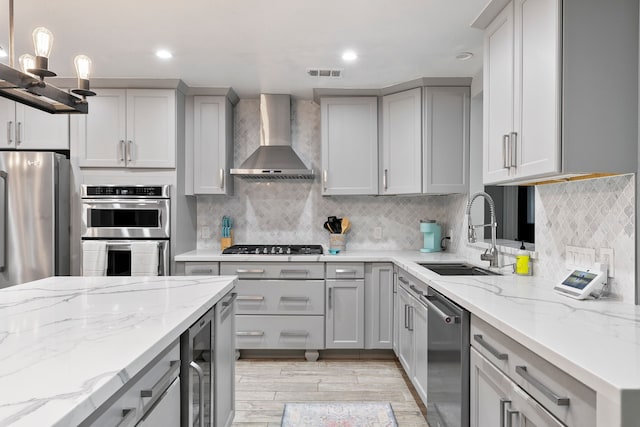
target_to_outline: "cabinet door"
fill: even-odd
[[[423,193],[467,193],[469,185],[469,159],[470,89],[466,87],[425,87],[424,92],[424,137],[423,160]]]
[[[381,194],[413,194],[422,192],[422,97],[420,88],[414,89],[390,95],[384,96],[382,102],[382,189]]]
[[[235,405],[235,306],[234,302],[236,294],[230,293],[215,306],[215,360],[214,364],[215,370],[214,378],[215,384],[214,395],[215,403],[214,407],[215,415],[214,425],[220,427],[229,427],[233,421]]]
[[[326,337],[325,348],[364,348],[364,280],[328,280],[326,283],[326,299],[327,303],[326,318]]]
[[[428,343],[427,338],[428,331],[427,324],[428,315],[427,308],[423,305],[419,303],[415,303],[411,313],[411,317],[410,322],[413,328],[414,341],[413,364],[413,372],[411,377],[412,383],[425,405],[427,404],[427,392],[428,368],[427,347]]]
[[[560,74],[561,41],[560,30],[560,0],[514,0],[515,27],[514,98],[514,127],[516,140],[511,142],[516,158],[515,178],[522,178],[560,172]]]
[[[514,56],[513,49],[513,4],[509,3],[486,29],[484,37],[483,100],[483,125],[484,129],[483,144],[483,182],[487,184],[505,181],[509,179],[509,172],[506,145],[510,134],[513,130],[513,60]]]
[[[0,98],[0,149],[11,149],[15,147],[15,131],[16,127],[15,112],[15,102],[5,98]]]
[[[127,166],[145,168],[174,168],[176,151],[176,96],[174,90],[147,89],[127,90],[126,123],[127,147]]]
[[[392,348],[393,336],[394,293],[393,292],[393,264],[373,264],[366,266],[365,279],[365,348],[370,349],[387,349]]]
[[[505,413],[510,401],[509,395],[511,390],[510,380],[496,368],[473,348],[471,348],[470,361],[470,427],[493,427],[505,425]]]
[[[230,194],[233,187],[233,181],[229,173],[229,166],[232,162],[233,157],[232,144],[232,112],[231,103],[223,96],[194,96],[194,149],[193,164],[194,194]]]
[[[341,97],[339,98],[321,98],[321,111],[322,195],[373,195],[378,194],[378,148],[377,97]]]
[[[16,149],[43,150],[69,149],[69,116],[66,114],[50,114],[31,107],[20,104],[16,104],[16,131],[15,135],[16,145]]]
[[[71,117],[71,131],[72,147],[77,146],[80,167],[120,167],[125,166],[126,114],[126,91],[122,89],[96,89],[97,95],[90,98],[89,115],[75,115]]]
[[[410,323],[410,312],[413,306],[412,298],[402,286],[398,286],[396,295],[398,299],[399,328],[398,341],[398,357],[406,373],[411,377],[413,366],[413,329]]]
[[[400,299],[398,295],[397,274],[394,270],[393,277],[393,307],[394,311],[393,322],[393,350],[396,357],[399,357],[399,339],[400,329],[401,325],[404,326],[403,319],[403,314],[402,309],[400,303]]]

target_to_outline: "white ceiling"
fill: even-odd
[[[288,93],[298,97],[311,98],[313,87],[380,88],[421,77],[474,76],[482,67],[482,31],[468,27],[488,0],[321,0],[194,0],[178,1],[156,0],[15,0],[15,16],[16,60],[22,53],[32,53],[31,31],[37,26],[49,27],[55,37],[49,68],[65,78],[75,76],[72,60],[77,53],[85,53],[93,59],[93,77],[110,78],[181,78],[188,86],[231,87],[242,97],[254,97],[260,92]],[[8,50],[8,0],[0,0],[0,45]],[[306,75],[307,68],[339,68],[344,70],[341,79],[314,79]],[[353,63],[342,62],[341,53],[348,48],[357,51],[359,58]],[[154,53],[159,47],[173,51],[174,58],[168,61],[156,58]],[[474,58],[463,62],[454,58],[456,54],[464,51],[475,53]]]

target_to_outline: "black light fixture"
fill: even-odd
[[[89,77],[91,65],[91,61],[86,55],[77,55],[74,61],[78,77],[78,87],[71,90],[72,94],[45,82],[45,77],[52,77],[57,75],[48,69],[48,62],[53,42],[53,34],[44,27],[38,27],[33,32],[33,38],[36,56],[25,54],[18,59],[22,70],[14,69],[14,35],[13,12],[13,0],[9,0],[9,66],[0,63],[0,96],[10,99],[16,102],[54,114],[70,114],[75,113],[88,114],[88,104],[85,97],[96,95],[89,89]]]

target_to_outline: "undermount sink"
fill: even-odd
[[[458,276],[477,275],[481,276],[492,275],[501,275],[499,273],[466,263],[418,263],[423,267],[434,272],[439,275],[446,276]]]

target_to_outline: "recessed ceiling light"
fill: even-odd
[[[355,51],[350,50],[346,50],[342,55],[342,59],[345,61],[353,61],[357,59],[358,57]]]
[[[167,50],[160,50],[156,51],[156,56],[162,59],[169,59],[173,57],[172,53]]]
[[[471,59],[474,55],[473,53],[469,52],[461,52],[456,55],[456,59],[464,61],[465,60]]]

